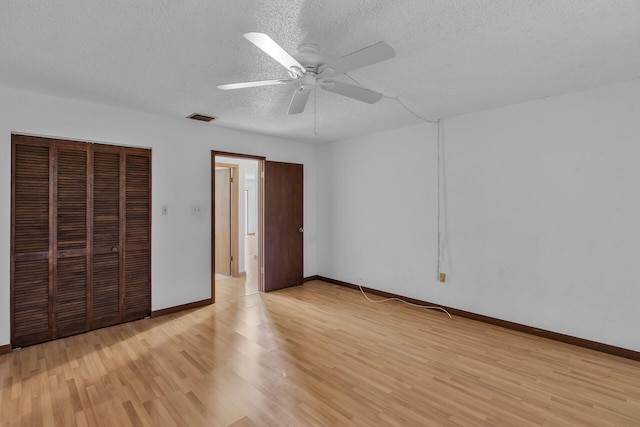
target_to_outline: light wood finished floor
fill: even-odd
[[[445,425],[466,426],[576,426],[640,426],[640,363],[460,318],[449,319],[443,313],[414,308],[398,303],[370,304],[356,291],[315,281],[302,286],[268,294],[245,295],[232,285],[218,285],[216,305],[130,323],[31,347],[0,356],[0,425],[176,426],[388,425],[411,426]]]

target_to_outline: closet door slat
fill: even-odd
[[[124,303],[125,316],[128,321],[134,318],[142,318],[149,315],[150,299],[149,285],[150,267],[148,251],[145,250],[141,251],[128,251],[126,257],[125,265],[126,277],[126,283]]]
[[[24,144],[15,144],[14,167],[14,205],[13,209],[14,225],[14,250],[16,254],[39,252],[49,253],[49,146],[35,146]],[[14,141],[20,139],[14,137]]]
[[[57,264],[57,286],[55,302],[56,304],[56,338],[87,331],[87,304],[86,300],[87,282],[87,269],[85,257],[68,258],[58,259]]]
[[[12,295],[13,309],[13,323],[12,344],[14,348],[33,344],[51,339],[51,333],[49,303],[49,259],[16,262],[14,271]]]
[[[87,245],[87,161],[86,144],[77,143],[80,149],[74,149],[58,148],[57,153],[57,207],[56,212],[57,234],[57,250],[80,249],[86,249]]]

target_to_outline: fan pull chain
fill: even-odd
[[[314,127],[313,136],[317,136],[317,110],[316,106],[317,98],[317,86],[318,85],[314,86],[314,95],[313,93],[314,101]]]

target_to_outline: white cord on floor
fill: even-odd
[[[385,298],[381,300],[373,300],[368,297],[361,285],[357,285],[363,295],[369,302],[374,303],[380,303],[388,301],[396,301],[401,302],[408,305],[428,309],[434,309],[442,311],[448,315],[451,320],[452,318],[448,311],[441,307],[435,306],[429,306],[421,305],[409,302],[396,297],[390,298]]]

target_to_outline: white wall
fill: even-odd
[[[225,129],[211,124],[151,115],[104,106],[0,88],[0,346],[10,343],[10,226],[11,132],[152,148],[152,309],[155,310],[210,298],[211,174],[210,153],[211,149],[262,156],[272,160],[304,164],[305,198],[304,275],[316,275],[316,169],[317,146]],[[191,216],[191,207],[196,203],[204,208],[200,216]],[[169,216],[160,215],[162,205],[169,205]]]
[[[415,295],[429,288],[435,274],[437,218],[435,199],[437,195],[435,154],[437,133],[436,126],[428,124],[324,144],[319,147],[319,205],[321,212],[319,219],[319,251],[318,270],[321,275],[353,283],[360,283],[372,288],[389,291],[404,295]]]
[[[428,124],[322,145],[319,150],[319,245],[318,274],[536,327],[634,350],[640,350],[640,312],[637,307],[640,300],[640,198],[637,191],[640,178],[640,80],[631,82],[457,117],[443,122],[444,143],[445,253],[444,270],[448,275],[446,284],[436,283],[435,155],[437,128]]]

